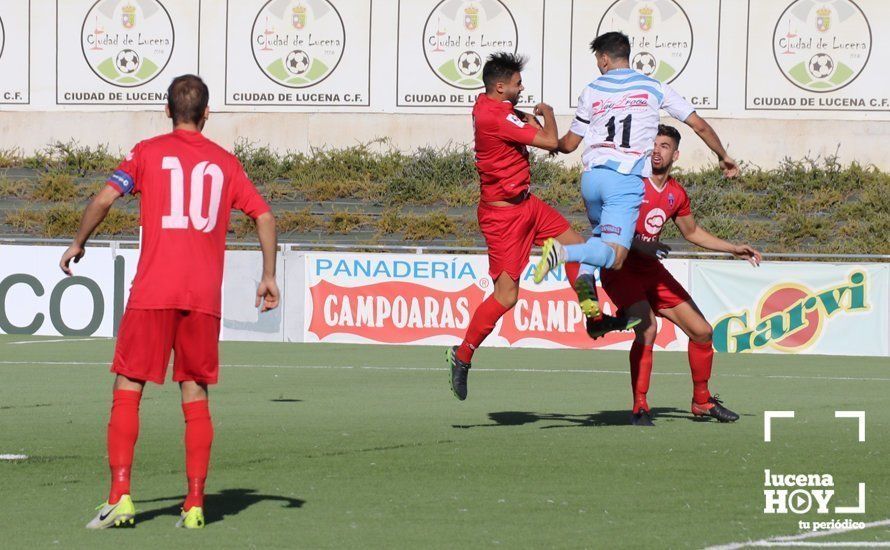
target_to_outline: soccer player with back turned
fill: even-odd
[[[70,262],[82,259],[86,242],[120,196],[139,193],[142,240],[139,259],[126,310],[121,321],[111,372],[115,373],[112,410],[107,432],[108,458],[112,476],[109,496],[87,528],[95,529],[134,525],[135,511],[130,489],[131,466],[139,428],[139,405],[146,381],[163,384],[172,350],[174,354],[173,380],[180,384],[185,427],[187,494],[177,526],[196,529],[204,526],[203,502],[213,431],[208,402],[208,385],[217,383],[222,280],[227,231],[232,208],[237,208],[255,220],[262,251],[262,278],[256,293],[256,305],[266,310],[278,307],[279,293],[275,278],[276,235],[274,217],[235,156],[201,135],[208,116],[209,89],[198,76],[187,75],[176,78],[168,89],[167,113],[174,125],[173,132],[138,143],[109,178],[107,186],[95,196],[85,210],[78,233],[59,263],[62,270],[71,276]]]
[[[499,319],[514,306],[518,298],[519,280],[527,264],[532,245],[550,237],[564,244],[581,244],[585,239],[572,229],[568,221],[558,212],[530,192],[529,145],[553,151],[559,142],[553,108],[543,102],[534,107],[534,114],[544,117],[542,126],[533,115],[518,111],[515,107],[523,90],[521,73],[525,63],[525,58],[510,53],[500,52],[490,55],[483,69],[485,92],[479,95],[473,110],[476,163],[482,191],[476,216],[488,248],[489,273],[494,283],[494,293],[475,310],[462,344],[447,350],[446,361],[450,370],[452,391],[460,401],[467,397],[467,379],[473,353],[494,328]],[[574,286],[579,266],[571,263],[566,265],[567,279]]]

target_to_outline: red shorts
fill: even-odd
[[[505,271],[513,280],[519,280],[529,261],[533,244],[542,244],[545,239],[561,235],[571,227],[568,221],[556,210],[530,193],[526,199],[515,205],[499,207],[481,203],[477,210],[477,219],[488,248],[489,264],[489,273],[493,280],[497,279]]]
[[[163,384],[165,380],[171,352],[174,352],[173,380],[177,382],[190,381],[207,384],[215,384],[218,379],[218,348],[220,321],[218,317],[194,311],[171,309],[148,310],[127,308],[121,320],[111,371],[135,380],[148,381]]]
[[[639,302],[648,302],[654,312],[658,314],[659,310],[669,309],[691,300],[690,295],[660,262],[653,262],[652,267],[644,270],[636,270],[626,267],[618,271],[603,269],[600,273],[601,282],[605,291],[621,312],[627,308]]]

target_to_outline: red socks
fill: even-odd
[[[690,340],[688,346],[688,355],[691,371],[693,383],[693,399],[696,404],[706,404],[711,396],[707,385],[711,375],[713,357],[714,353],[711,342],[703,343],[697,343]]]
[[[646,397],[650,384],[651,375],[653,360],[653,346],[643,344],[634,339],[629,355],[631,370],[631,385],[634,397],[633,413],[638,413],[641,409],[649,412],[649,407]]]
[[[112,476],[112,483],[108,501],[111,504],[117,503],[122,495],[130,493],[130,477],[135,445],[139,430],[139,406],[142,394],[138,391],[124,390],[114,390],[112,407],[107,439],[109,464]],[[188,481],[188,492],[184,507],[187,510],[194,506],[203,506],[205,480],[207,475],[213,434],[213,429],[207,400],[182,404],[185,421],[186,470]]]
[[[182,404],[185,421],[186,472],[188,481],[188,492],[183,507],[186,511],[195,506],[203,507],[204,493],[204,485],[208,470],[213,436],[213,428],[207,399]]]
[[[567,279],[571,287],[575,288],[574,287],[575,282],[579,275],[580,269],[581,264],[576,262],[569,262],[571,263],[566,263],[564,267]]]
[[[113,390],[113,402],[107,435],[107,448],[112,480],[108,503],[112,504],[117,503],[122,495],[130,493],[130,474],[133,461],[134,449],[138,437],[139,427],[139,406],[142,392],[129,390]]]
[[[470,363],[474,352],[482,342],[493,330],[497,322],[509,309],[496,300],[493,294],[481,304],[474,313],[466,332],[465,339],[459,347],[456,353],[456,358],[465,363]]]

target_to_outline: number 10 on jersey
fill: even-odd
[[[179,157],[163,157],[162,162],[162,169],[170,171],[170,214],[162,216],[162,229],[188,229],[190,222],[195,229],[208,233],[216,227],[221,198],[224,176],[220,167],[206,161],[198,163],[191,172],[189,210],[187,217],[184,212],[184,173]],[[205,177],[210,177],[209,205],[207,209],[207,216],[203,217]]]

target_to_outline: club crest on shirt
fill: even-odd
[[[671,208],[673,208],[675,203],[675,198],[673,193],[669,193],[668,198],[668,203]]]

